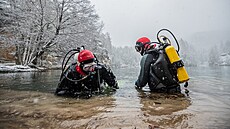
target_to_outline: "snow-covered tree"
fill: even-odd
[[[230,41],[226,41],[223,45],[219,46],[222,48],[222,53],[229,53],[230,55]]]
[[[133,47],[127,47],[129,46],[121,47],[115,47],[113,46],[112,48],[111,59],[113,66],[118,67],[137,67],[139,66],[141,57],[139,53],[135,51],[135,48]]]
[[[212,66],[214,65],[218,65],[220,53],[220,51],[216,45],[213,47],[212,47],[209,53],[208,60],[209,65]]]
[[[8,25],[13,21],[10,20],[9,11],[7,7],[7,3],[6,0],[2,0],[1,2],[0,0],[0,28]]]
[[[94,42],[98,42],[97,46],[94,46],[93,50],[99,61],[105,64],[109,64],[110,66],[111,62],[111,59],[112,47],[111,39],[109,33],[101,33],[97,39],[95,39],[96,41]]]
[[[179,41],[180,49],[180,56],[184,62],[186,66],[196,66],[198,62],[197,59],[198,56],[196,55],[196,51],[193,47],[193,46],[188,43],[189,42],[182,40],[184,39],[180,39]],[[176,46],[175,48],[177,48]]]
[[[99,21],[99,18],[89,0],[8,0],[5,7],[9,10],[10,14],[11,21],[13,21],[12,25],[4,27],[1,29],[8,33],[4,41],[15,45],[16,49],[17,64],[28,65],[32,63],[37,65],[37,60],[46,52],[52,48],[60,52],[65,52],[71,48],[76,48],[77,46],[84,45],[91,49],[97,46],[98,42],[97,38],[100,37],[102,25]]]

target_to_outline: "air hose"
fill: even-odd
[[[166,29],[162,29],[158,31],[157,35],[157,39],[161,44],[162,42],[160,38],[161,37],[165,38],[162,40],[168,40],[170,43],[170,41],[167,37],[162,35],[163,36],[159,36],[159,35],[162,31],[166,31],[170,33],[173,37],[177,45],[177,51],[179,54],[180,47],[178,42],[176,38],[172,32],[170,30]]]
[[[62,70],[61,75],[59,81],[61,81],[63,75],[67,80],[74,82],[78,82],[82,80],[83,80],[89,76],[90,75],[87,75],[80,79],[76,80],[71,79],[67,76],[65,72],[64,72],[68,63],[71,58],[72,57],[76,54],[80,52],[81,50],[81,48],[79,47],[76,48],[78,49],[73,49],[68,51],[65,56],[62,63]],[[69,53],[74,52],[68,57],[67,61],[66,59],[69,54],[71,54]],[[84,50],[84,46],[81,46],[83,48]],[[72,64],[74,64],[78,63],[76,62],[74,63]],[[66,61],[65,63],[65,59]]]
[[[68,51],[64,57],[63,61],[62,62],[62,70],[61,75],[59,81],[61,81],[63,75],[67,80],[74,82],[78,82],[87,78],[90,74],[90,73],[82,78],[77,80],[72,79],[67,76],[65,72],[64,72],[68,63],[71,58],[72,57],[76,54],[80,52],[82,48],[84,50],[85,49],[84,46],[81,46],[81,48],[79,47],[76,48],[78,49],[73,49]],[[98,63],[98,58],[97,60],[96,55],[93,56],[96,58],[97,65]],[[68,57],[67,61],[66,59],[69,54],[71,54],[69,53],[74,52]],[[74,64],[78,63],[76,62],[74,63],[72,64]],[[65,59],[66,61],[65,63]]]
[[[68,63],[68,62],[73,55],[75,55],[75,54],[80,52],[80,48],[76,48],[78,49],[73,49],[68,51],[64,57],[63,61],[62,62],[62,68],[61,66],[62,70],[61,75],[59,80],[61,81],[62,75],[64,75],[64,71]],[[71,52],[75,52],[71,54],[68,58],[66,62],[65,63],[66,58]],[[64,66],[64,64],[65,64],[65,65]]]

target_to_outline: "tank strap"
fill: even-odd
[[[183,67],[184,65],[183,61],[181,60],[175,62],[173,62],[172,65],[177,68]]]

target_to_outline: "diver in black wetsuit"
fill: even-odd
[[[106,83],[115,90],[118,89],[118,85],[115,77],[111,70],[108,69],[103,65],[97,62],[95,57],[93,53],[91,51],[87,50],[83,50],[79,53],[78,57],[78,61],[79,63],[72,64],[62,75],[60,81],[56,90],[55,94],[59,96],[63,96],[79,97],[84,96],[91,97],[92,94],[97,92],[100,93],[101,89],[101,84]]]
[[[135,83],[136,87],[136,89],[141,89],[148,83],[150,90],[154,92],[178,93],[182,92],[181,91],[180,86],[176,77],[176,70],[174,69],[170,69],[170,67],[168,61],[164,52],[162,48],[161,50],[159,44],[155,43],[151,43],[149,39],[146,37],[142,37],[136,41],[135,49],[138,52],[142,55],[142,58],[140,64],[141,68],[138,79]]]

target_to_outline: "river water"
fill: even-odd
[[[95,96],[89,99],[82,99],[58,97],[53,95],[59,79],[60,71],[56,70],[45,72],[0,73],[0,128],[55,128],[59,128],[106,129],[110,128],[113,129],[136,129],[163,128],[189,128],[208,129],[217,128],[226,129],[230,128],[230,67],[223,67],[188,67],[187,70],[190,76],[189,87],[189,96],[181,94],[177,95],[171,95],[151,93],[147,89],[144,91],[136,91],[134,87],[134,83],[138,75],[139,71],[138,69],[114,69],[113,71],[117,78],[120,88],[115,93],[111,95]],[[183,86],[181,85],[182,90],[184,90]]]

